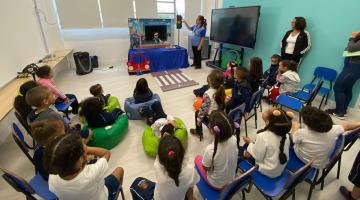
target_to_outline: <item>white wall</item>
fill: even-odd
[[[0,12],[0,25],[1,29],[0,34],[0,42],[1,46],[0,51],[0,87],[16,77],[18,71],[28,64],[39,60],[44,57],[46,53],[35,11],[33,1],[31,0],[12,0],[10,1],[1,1]],[[50,50],[58,49],[62,48],[62,43],[59,32],[56,25],[51,27],[45,26],[44,27],[49,37]],[[53,14],[48,4],[43,0],[38,0],[40,9],[41,8],[45,14]]]
[[[127,28],[116,29],[94,29],[72,30],[62,30],[61,32],[64,42],[65,48],[72,48],[76,51],[88,51],[90,54],[98,56],[100,67],[107,67],[113,65],[118,65],[127,61],[128,50],[129,46],[129,34]],[[202,0],[202,5],[203,11],[200,10],[201,0],[185,0],[185,19],[188,19],[189,24],[193,24],[197,16],[203,13],[208,21],[208,25],[210,29],[211,18],[211,9],[215,8],[216,4],[221,6],[221,0]],[[184,27],[180,31],[180,46],[187,48],[188,46],[188,36],[190,32]],[[175,44],[177,44],[177,31],[174,27],[175,33]],[[209,28],[206,34],[210,35],[210,30]],[[192,5],[196,2],[196,6]]]

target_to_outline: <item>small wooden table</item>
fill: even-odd
[[[32,80],[32,76],[27,78],[15,78],[11,81],[2,87],[0,89],[0,120],[1,120],[10,112],[13,107],[14,98],[15,98],[19,89],[21,85],[27,81]],[[73,49],[65,49],[63,50],[55,51],[54,53],[55,57],[47,59],[43,61],[43,63],[48,65],[55,70],[55,69],[59,63],[63,61],[65,59],[67,59],[71,66],[71,60],[70,62],[68,56],[72,54]]]

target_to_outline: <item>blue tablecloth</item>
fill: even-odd
[[[128,56],[128,60],[129,60],[131,56],[137,53],[141,53],[145,55],[150,61],[150,68],[152,72],[155,72],[168,70],[180,68],[185,68],[189,66],[187,49],[180,47],[176,47],[178,48],[160,48],[138,49],[129,49]],[[139,58],[133,60],[133,63],[138,63],[142,61],[143,60]]]

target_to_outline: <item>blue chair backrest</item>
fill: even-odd
[[[251,181],[251,174],[259,167],[255,165],[255,166],[250,169],[246,172],[242,174],[224,186],[219,195],[219,200],[226,200],[231,199],[231,197],[239,191],[240,191],[246,188],[246,187]]]
[[[288,179],[284,187],[284,189],[288,190],[293,188],[298,184],[302,182],[306,177],[307,175],[310,171],[312,169],[311,166],[314,160],[313,158],[312,160],[305,165],[303,166],[291,175]]]
[[[35,194],[35,190],[32,187],[26,180],[19,176],[5,169],[1,168],[0,168],[3,173],[3,178],[15,189],[19,192],[23,192],[26,195],[30,195]]]
[[[259,101],[260,103],[260,101],[265,89],[264,88],[260,88],[259,90],[252,95],[249,105],[246,109],[246,112],[250,112]]]
[[[24,136],[22,132],[19,127],[18,127],[16,123],[13,123],[12,126],[14,132],[21,141],[26,143],[25,140]]]
[[[233,121],[234,122],[238,122],[240,124],[242,117],[245,111],[246,105],[244,102],[243,104],[242,104],[230,111],[228,115],[230,116]]]
[[[337,76],[337,72],[336,70],[325,67],[322,67],[320,66],[316,68],[314,72],[314,76],[318,78],[330,81],[335,81]]]
[[[330,156],[329,161],[330,159],[329,166],[332,163],[337,161],[338,156],[342,153],[344,145],[345,139],[343,134],[340,134],[337,139],[335,145],[334,149]]]
[[[345,137],[344,146],[346,147],[353,141],[360,137],[360,128],[356,128],[358,129],[355,129],[347,133],[344,137]]]

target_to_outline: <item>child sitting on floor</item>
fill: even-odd
[[[218,111],[213,111],[209,117],[209,129],[210,133],[214,136],[214,142],[207,146],[204,153],[204,156],[195,156],[195,164],[200,174],[206,181],[211,186],[215,188],[220,189],[227,183],[235,178],[238,158],[238,151],[237,140],[234,134],[234,128],[232,120],[225,113]]]
[[[210,88],[204,93],[203,98],[203,103],[201,107],[198,111],[195,112],[195,122],[196,128],[194,129],[190,129],[191,134],[199,136],[201,141],[203,137],[202,126],[202,122],[203,120],[207,120],[207,116],[211,114],[212,111],[217,110],[224,110],[225,106],[225,93],[223,85],[224,83],[224,75],[221,71],[217,70],[212,70],[210,74],[209,74],[207,78]]]
[[[250,84],[252,91],[251,89],[251,94],[252,94],[258,91],[261,84],[261,80],[263,79],[263,66],[261,58],[257,57],[252,57],[249,62],[249,73],[248,80]]]
[[[150,180],[140,177],[136,178],[130,188],[133,199],[147,199],[166,200],[170,199],[175,200],[182,200],[186,199],[193,200],[193,188],[199,180],[199,175],[195,171],[193,165],[186,165],[184,162],[184,158],[185,150],[180,141],[180,140],[173,136],[164,136],[160,141],[158,148],[158,156],[155,161],[154,166],[155,168],[156,184]]]
[[[286,60],[282,60],[279,65],[278,74],[276,79],[278,83],[279,87],[273,87],[270,91],[270,97],[271,101],[275,102],[276,98],[281,94],[286,93],[293,93],[297,91],[299,86],[300,80],[300,78],[297,72],[297,65],[294,61]]]
[[[40,67],[36,72],[36,74],[39,78],[38,83],[49,88],[55,97],[56,102],[63,102],[67,103],[71,100],[73,101],[70,106],[72,107],[72,112],[73,114],[77,114],[79,106],[78,103],[76,96],[73,94],[64,94],[56,87],[55,82],[53,79],[53,70],[48,66],[47,65]]]
[[[107,106],[108,104],[108,100],[110,96],[110,94],[104,95],[104,92],[102,87],[101,84],[96,84],[92,86],[91,86],[89,90],[91,94],[95,97],[100,98],[98,99],[102,102],[104,106]]]
[[[227,114],[231,110],[244,103],[246,103],[246,105],[248,105],[251,97],[251,87],[247,80],[248,72],[245,67],[238,67],[235,74],[236,80],[234,83],[234,86],[232,90],[232,95],[230,100],[226,103],[225,107]]]
[[[133,95],[133,96],[135,100],[135,104],[143,103],[151,100],[153,96],[153,94],[151,90],[149,89],[147,81],[145,78],[141,78],[137,81],[136,86],[134,90]]]
[[[84,117],[85,117],[87,123],[89,128],[93,129],[97,128],[104,127],[114,124],[119,115],[120,115],[124,112],[120,109],[116,107],[113,111],[109,112],[104,111],[104,105],[99,98],[95,97],[89,97],[81,102],[80,105],[81,110],[80,108],[79,116]]]
[[[264,80],[267,81],[263,83],[266,84],[262,86],[270,88],[273,86],[277,83],[276,81],[276,77],[278,72],[279,64],[281,60],[281,56],[277,54],[273,54],[271,58],[271,64],[268,70],[265,71],[264,76]]]
[[[139,108],[139,114],[145,118],[146,122],[152,129],[157,137],[162,137],[165,135],[174,135],[174,132],[176,127],[176,123],[174,117],[170,115],[165,114],[161,104],[159,101],[155,101],[151,106],[152,107],[144,106]]]
[[[26,94],[30,89],[31,89],[38,86],[38,85],[36,81],[27,81],[20,86],[19,93],[15,98],[14,101],[14,107],[16,111],[16,113],[17,111],[25,122],[26,120],[28,115],[33,109],[30,105],[26,103],[26,98],[25,100]]]
[[[280,176],[285,168],[289,157],[289,151],[290,141],[288,135],[289,131],[290,132],[292,125],[293,112],[285,112],[281,110],[273,108],[263,114],[263,118],[266,124],[265,128],[259,131],[255,143],[250,137],[244,137],[244,141],[246,145],[242,149],[246,149],[244,153],[240,153],[240,157],[244,156],[246,158],[253,164],[259,165],[259,172],[268,177],[273,178]]]
[[[49,144],[45,149],[44,162],[44,167],[49,173],[49,190],[53,192],[59,199],[81,199],[96,200],[115,199],[118,191],[122,184],[123,180],[124,171],[121,167],[117,167],[110,176],[104,177],[108,169],[108,161],[110,157],[110,153],[108,150],[100,148],[87,148],[80,137],[76,134],[66,134],[58,137]],[[87,154],[92,154],[100,157],[96,163],[87,165]]]
[[[294,144],[294,150],[297,157],[305,163],[309,162],[312,158],[316,157],[312,165],[312,167],[319,169],[323,169],[328,164],[330,156],[334,148],[338,135],[342,134],[346,131],[352,130],[360,127],[360,122],[354,123],[345,123],[341,125],[333,125],[333,121],[329,114],[324,111],[314,107],[306,106],[301,109],[301,114],[303,121],[306,125],[304,128],[300,128],[298,122],[294,127],[292,131],[292,137]]]

